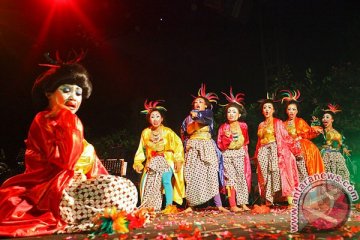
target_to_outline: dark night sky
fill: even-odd
[[[264,0],[220,1],[183,0],[179,1],[153,0],[0,0],[0,47],[1,51],[0,94],[1,101],[0,147],[4,148],[8,158],[12,158],[22,145],[35,112],[31,102],[30,90],[35,77],[44,70],[38,63],[45,63],[42,53],[49,52],[53,55],[57,49],[65,56],[70,50],[87,49],[87,57],[83,62],[91,74],[94,86],[94,92],[90,99],[84,102],[78,114],[86,127],[86,134],[93,137],[105,135],[116,129],[127,128],[132,134],[139,134],[144,124],[144,118],[139,113],[146,98],[166,100],[168,125],[176,130],[191,107],[192,96],[196,94],[201,82],[205,82],[209,91],[227,91],[231,84],[235,91],[246,93],[246,102],[250,103],[264,97],[266,93],[260,39],[262,29],[266,47],[270,52],[276,50],[276,54],[271,58],[278,64],[288,64],[301,75],[307,67],[311,66],[322,74],[332,65],[344,61],[358,61],[357,50],[359,35],[359,3],[342,0],[290,0],[268,1]],[[236,2],[243,3],[237,14],[231,15]],[[225,3],[222,8],[210,7],[209,3]]]

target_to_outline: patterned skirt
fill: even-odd
[[[341,176],[343,180],[349,180],[350,176],[349,171],[347,168],[345,159],[342,154],[338,151],[324,151],[323,154],[323,161],[325,166],[325,170],[326,172],[330,172]]]
[[[264,189],[265,198],[271,203],[273,203],[275,193],[281,190],[281,185],[280,170],[278,164],[277,146],[275,142],[270,143],[260,147],[258,153],[258,162],[263,182],[259,181],[259,183],[263,184],[262,188]]]
[[[68,187],[64,190],[61,202],[60,203],[60,214],[62,219],[68,224],[64,231],[68,233],[86,231],[90,230],[92,226],[92,220],[96,215],[98,213],[102,213],[106,207],[115,207],[119,210],[123,210],[130,212],[135,209],[138,199],[138,193],[134,184],[129,180],[125,178],[111,175],[100,175],[92,179],[88,179],[83,175],[78,175],[72,179]]]
[[[301,156],[296,159],[296,163],[298,171],[299,183],[301,183],[304,179],[308,177],[308,174],[306,165],[304,156]],[[296,144],[297,147],[300,148],[301,148],[300,141],[297,141]]]
[[[157,156],[152,158],[149,164],[147,173],[144,175],[143,180],[142,187],[143,185],[142,201],[141,205],[144,207],[152,207],[157,211],[161,210],[162,202],[162,174],[165,172],[170,170],[170,166],[168,164],[166,160],[163,156]]]
[[[186,184],[186,200],[190,206],[196,206],[205,203],[214,197],[219,191],[218,169],[219,169],[217,156],[214,144],[211,140],[204,140],[190,139],[187,143],[186,148],[185,161],[184,176]]]
[[[236,194],[237,205],[248,204],[248,189],[244,169],[244,164],[245,152],[244,148],[237,150],[227,150],[223,152],[224,159],[225,179],[225,186],[230,187],[234,187]]]

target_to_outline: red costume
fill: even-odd
[[[81,122],[76,115],[65,109],[59,112],[56,117],[45,117],[50,111],[44,111],[37,114],[31,125],[26,143],[25,163],[26,169],[24,173],[13,177],[4,182],[0,189],[0,236],[27,236],[49,234],[53,233],[64,228],[66,224],[61,218],[59,214],[59,206],[62,196],[62,192],[68,185],[74,174],[76,163],[83,153],[85,140],[83,134],[83,127]],[[95,160],[90,170],[86,175],[88,179],[98,174],[109,174],[93,152],[93,156]]]
[[[246,123],[242,122],[238,122],[239,125],[243,136],[244,138],[243,148],[245,149],[244,168],[244,173],[248,187],[248,191],[252,190],[251,189],[251,167],[250,160],[248,152],[249,137],[248,134],[248,127]],[[226,136],[225,131],[230,131],[230,124],[228,123],[223,123],[225,124],[221,125],[218,131],[218,136],[217,143],[220,150],[223,151],[227,150],[230,144],[233,140],[233,136],[232,135],[228,137]]]

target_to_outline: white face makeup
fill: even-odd
[[[161,115],[158,111],[154,111],[150,113],[149,121],[151,125],[153,128],[157,128],[161,125],[163,121],[163,117]]]
[[[50,107],[52,108],[56,106],[57,105],[63,105],[67,108],[73,113],[76,113],[80,107],[82,100],[82,88],[77,85],[69,84],[63,84],[58,87],[53,93],[49,93],[47,94],[49,101]]]
[[[286,112],[288,116],[289,120],[293,120],[297,115],[298,111],[296,104],[289,104],[286,110]]]
[[[334,120],[331,114],[327,113],[326,113],[323,115],[322,122],[325,128],[330,127],[332,127],[332,124]]]
[[[227,110],[227,119],[229,122],[230,123],[237,121],[241,115],[239,113],[238,109],[235,107],[229,107]]]
[[[206,108],[206,103],[204,99],[202,98],[196,98],[193,103],[193,106],[194,110],[204,111]]]
[[[266,103],[263,105],[262,112],[265,117],[265,118],[272,117],[274,112],[274,108],[272,103]]]

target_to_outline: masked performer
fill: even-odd
[[[346,165],[346,161],[344,157],[350,157],[350,151],[344,143],[344,137],[336,130],[333,127],[334,118],[336,113],[341,111],[337,105],[328,104],[328,109],[323,110],[325,111],[323,116],[322,121],[324,128],[324,134],[323,132],[324,140],[324,144],[322,145],[321,152],[325,167],[326,172],[334,173],[339,175],[345,180],[349,180],[350,175],[348,169]]]
[[[191,208],[205,203],[214,198],[215,204],[220,211],[228,212],[228,210],[222,206],[219,190],[219,177],[221,182],[223,182],[223,162],[222,155],[215,142],[212,138],[212,134],[214,126],[213,112],[211,102],[215,102],[218,98],[216,94],[212,93],[206,93],[206,88],[205,84],[202,84],[197,96],[192,103],[192,109],[188,117],[182,122],[181,133],[185,148],[185,167],[184,174],[186,185],[186,199],[189,205],[187,211],[191,211]]]
[[[74,61],[63,62],[58,58],[56,64],[46,65],[51,68],[38,77],[32,89],[33,98],[44,110],[36,115],[31,125],[26,142],[25,165],[26,169],[24,173],[13,177],[4,182],[0,189],[0,236],[26,236],[50,234],[57,232],[73,232],[87,230],[92,226],[92,218],[107,207],[113,207],[131,212],[136,207],[137,199],[137,189],[131,181],[121,177],[109,175],[99,160],[92,145],[87,142],[84,138],[83,126],[80,120],[75,114],[78,110],[82,101],[90,96],[92,88],[88,73],[84,67],[77,62],[82,58],[78,57]]]
[[[265,198],[267,205],[272,205],[274,200],[274,195],[281,190],[282,196],[287,198],[290,205],[292,204],[292,193],[299,182],[295,156],[300,156],[300,148],[296,147],[296,143],[288,134],[283,123],[280,119],[274,117],[275,108],[273,99],[267,99],[262,101],[261,106],[262,113],[265,118],[265,120],[259,124],[257,135],[258,135],[258,140],[256,148],[255,157],[257,159],[259,188],[261,196]]]
[[[163,125],[163,115],[166,110],[164,107],[158,105],[160,101],[150,102],[145,101],[145,109],[141,112],[147,114],[145,115],[150,126],[142,131],[139,147],[135,156],[133,168],[139,173],[143,172],[140,188],[141,200],[143,206],[152,207],[156,210],[160,210],[162,205],[162,185],[165,192],[166,208],[164,212],[171,212],[172,205],[173,201],[181,205],[184,197],[185,191],[183,175],[184,152],[181,139],[169,128]],[[175,180],[173,186],[172,181],[173,175]],[[142,163],[146,160],[145,167]]]
[[[249,139],[248,132],[248,127],[246,123],[238,120],[244,119],[246,115],[246,111],[242,103],[244,94],[238,93],[235,97],[232,92],[232,88],[230,88],[230,95],[224,94],[229,103],[226,106],[225,110],[227,122],[221,125],[218,131],[217,143],[220,150],[222,151],[224,159],[224,165],[225,185],[227,190],[230,207],[230,210],[234,212],[239,212],[245,210],[250,210],[246,205],[248,202],[249,192],[251,188],[251,168],[248,150]],[[237,207],[241,204],[242,208]]]
[[[308,175],[312,176],[311,175],[324,172],[324,166],[322,158],[320,153],[316,145],[309,140],[315,138],[322,132],[322,128],[318,126],[314,126],[310,127],[302,118],[297,117],[299,109],[299,105],[298,100],[300,96],[300,91],[293,91],[283,90],[283,95],[282,102],[285,101],[286,103],[286,112],[288,119],[284,123],[287,130],[289,134],[297,143],[296,143],[301,149],[301,157],[298,158],[296,162],[297,164],[299,175],[299,182],[303,181]]]

